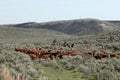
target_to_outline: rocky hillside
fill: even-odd
[[[19,24],[13,25],[11,26],[22,28],[36,28],[45,29],[57,31],[72,35],[83,35],[96,34],[100,33],[113,31],[117,29],[119,25],[118,24],[118,23],[111,21],[105,21],[94,19],[79,19],[75,20],[71,20],[61,21],[56,21],[50,22],[40,23],[32,22]]]

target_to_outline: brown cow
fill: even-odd
[[[49,55],[45,53],[43,53],[43,54],[39,56],[39,58],[48,59],[49,59]]]
[[[71,55],[72,56],[76,56],[78,54],[76,50],[73,48],[70,49]]]
[[[54,55],[50,55],[50,59],[53,60],[56,58]]]
[[[85,56],[87,56],[89,54],[90,55],[91,53],[92,55],[91,51],[90,54],[89,53],[89,52],[85,51],[79,51],[80,53],[80,55]]]
[[[117,54],[109,54],[109,57],[113,58],[111,57],[117,57]]]
[[[120,53],[117,53],[117,55],[120,55]]]
[[[59,57],[61,59],[64,57],[62,56],[66,54],[65,51],[58,51],[58,53],[57,57]]]
[[[57,54],[60,54],[60,52],[56,50],[49,50],[48,52],[49,54],[54,56],[55,58],[59,55]]]
[[[101,53],[97,54],[98,55],[94,56],[96,59],[100,59],[108,57],[108,55],[106,54],[99,54]]]
[[[39,57],[34,54],[29,54],[29,55],[31,58],[32,59],[38,58]]]
[[[25,49],[21,48],[15,48],[15,51],[24,52],[25,52]]]
[[[71,52],[70,54],[70,51],[61,51],[57,54],[63,56],[70,56]]]

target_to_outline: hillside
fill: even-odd
[[[119,26],[117,22],[113,21],[115,22],[109,21],[105,21],[94,19],[77,19],[79,20],[74,20],[58,21],[49,22],[41,23],[31,22],[19,24],[11,25],[12,26],[22,28],[36,28],[45,29],[57,31],[72,35],[85,35],[96,34],[106,32],[110,32],[116,30],[118,27]]]
[[[0,39],[4,39],[9,40],[7,39],[11,40],[9,39],[18,41],[21,40],[21,41],[26,40],[30,40],[28,41],[37,40],[35,41],[39,40],[37,41],[41,40],[39,41],[47,40],[49,37],[49,39],[58,38],[58,39],[62,37],[63,38],[65,37],[63,36],[69,37],[71,36],[60,32],[50,30],[44,29],[29,28],[29,29],[22,28],[12,27],[4,26],[0,26]]]
[[[120,53],[120,30],[111,32],[94,35],[74,36],[66,34],[61,31],[56,31],[51,29],[37,28],[36,24],[43,25],[49,24],[50,23],[24,23],[26,24],[13,25],[15,26],[11,25],[0,26],[0,79],[3,80],[74,80],[72,79],[79,80],[120,80],[120,56],[113,57],[109,58],[98,59],[98,60],[91,56],[87,56],[86,53],[88,52],[97,51],[99,52],[102,48],[106,53],[107,54],[111,54],[111,53],[115,54]],[[18,52],[15,51],[15,48],[25,48],[49,50],[55,50],[68,51],[71,49],[68,47],[64,47],[62,43],[66,42],[70,44],[75,43],[74,48],[78,53],[78,55],[74,56],[63,56],[63,59],[57,58],[53,60],[47,59],[35,58],[37,59],[32,60],[29,55]],[[102,22],[102,26],[106,32],[111,30],[108,25],[111,25],[111,28],[118,27],[116,26],[119,22],[115,24],[114,22],[104,22],[104,25]],[[66,21],[64,21],[60,23],[59,24],[67,24]],[[96,21],[96,25],[94,21],[93,26],[97,25],[99,21]],[[58,24],[58,22],[51,22],[53,23],[49,25],[53,25],[56,23]],[[85,43],[89,43],[90,45],[88,48]],[[54,44],[52,42],[56,41]],[[30,27],[28,27],[28,24],[29,24]],[[4,78],[8,78],[9,79],[4,79]],[[24,25],[26,25],[26,29],[25,27]],[[89,19],[88,22],[90,22]],[[93,30],[94,32],[94,27]],[[15,79],[18,78],[20,79]]]
[[[120,21],[107,21],[110,23],[117,25],[119,28],[120,26]]]
[[[92,51],[96,50],[96,51],[100,50],[102,45],[104,47],[104,51],[108,53],[105,54],[115,53],[113,54],[120,53],[120,31],[116,31],[105,34],[90,35],[82,36],[73,36],[65,34],[60,32],[43,29],[29,28],[25,28],[9,27],[1,26],[0,29],[0,79],[3,80],[75,80],[120,80],[120,57],[106,58],[105,58],[98,60],[93,57],[83,55],[88,51]],[[78,55],[74,56],[64,56],[63,59],[57,58],[55,60],[45,59],[38,58],[33,60],[26,54],[24,54],[21,52],[16,52],[15,50],[16,46],[18,48],[25,48],[38,49],[40,48],[46,50],[61,50],[68,51],[69,49],[68,47],[64,47],[63,44],[65,41],[69,43],[75,43],[74,49],[78,51]],[[86,47],[86,41],[90,43],[90,48]],[[55,39],[56,41],[54,45],[52,44]],[[4,78],[4,77],[9,79],[1,79]],[[14,78],[14,79],[10,79],[10,78]],[[19,78],[20,79],[15,79],[17,78]]]

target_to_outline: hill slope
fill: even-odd
[[[9,40],[11,39],[12,40],[16,39],[14,40],[23,40],[21,41],[26,40],[30,40],[30,41],[34,40],[38,40],[39,42],[39,40],[44,41],[48,39],[49,37],[49,39],[58,38],[58,39],[62,37],[63,39],[65,35],[66,38],[71,36],[60,32],[54,31],[43,29],[29,28],[30,29],[21,28],[13,27],[9,27],[3,26],[5,27],[0,26],[0,39],[4,39]]]
[[[84,79],[91,80],[120,80],[120,57],[112,58],[106,58],[99,60],[94,59],[96,58],[85,56],[79,54],[83,52],[78,52],[79,55],[75,56],[66,56],[61,59],[58,58],[54,60],[49,60],[39,59],[31,60],[29,56],[25,54],[19,52],[15,52],[14,49],[15,47],[19,47],[37,49],[41,48],[47,50],[68,50],[70,49],[61,45],[62,44],[66,41],[69,43],[75,43],[75,47],[74,48],[78,51],[88,51],[98,50],[102,47],[100,46],[103,45],[105,49],[105,51],[109,53],[113,53],[120,52],[120,30],[105,34],[96,35],[76,36],[72,36],[68,35],[55,31],[48,30],[44,29],[28,28],[7,27],[3,26],[4,27],[0,27],[0,66],[1,68],[1,64],[5,64],[9,69],[14,78],[17,76],[16,74],[25,76],[27,79],[25,80],[38,80],[38,79],[40,75],[40,80],[43,80],[43,76],[45,79],[45,76],[49,80],[71,80],[75,79],[80,80],[86,78]],[[90,42],[91,46],[88,49],[85,45],[86,41]],[[57,41],[55,45],[52,45],[52,43],[56,38],[56,42]],[[104,24],[108,24],[107,22]],[[0,77],[1,79],[1,75],[0,73]]]
[[[116,24],[111,21],[112,22],[108,21],[103,21],[95,19],[78,19],[78,20],[58,21],[50,22],[42,23],[38,23],[32,22],[20,24],[13,25],[11,25],[15,27],[30,28],[36,28],[45,29],[57,31],[62,32],[67,34],[76,35],[85,35],[94,34],[98,33],[109,32],[113,31],[118,28],[119,25]]]

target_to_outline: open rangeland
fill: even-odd
[[[120,80],[120,32],[119,30],[110,32],[91,35],[86,35],[82,36],[66,34],[61,32],[46,29],[30,28],[23,28],[4,26],[0,26],[0,80]]]

